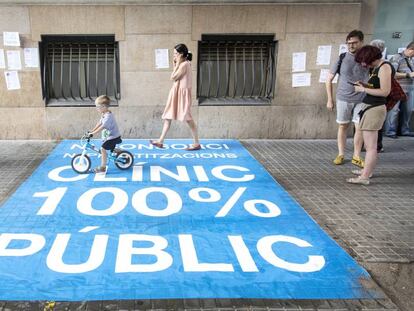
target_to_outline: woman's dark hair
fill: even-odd
[[[355,61],[358,63],[364,63],[368,65],[377,60],[382,58],[382,54],[379,48],[370,45],[366,45],[359,49],[355,55]]]
[[[178,44],[174,47],[177,52],[181,54],[189,61],[193,60],[192,59],[192,53],[188,51],[188,49],[186,45],[184,44]]]

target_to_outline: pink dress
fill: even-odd
[[[162,116],[162,119],[185,121],[193,120],[191,113],[191,109],[192,97],[191,93],[192,85],[192,73],[191,64],[188,60],[179,65],[179,67],[174,70],[171,76],[171,80],[175,81],[169,93],[167,103]]]

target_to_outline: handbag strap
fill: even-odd
[[[412,73],[413,71],[413,69],[410,64],[407,57],[406,59],[405,57],[405,60],[407,64],[407,65],[411,71]]]

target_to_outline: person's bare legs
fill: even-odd
[[[337,139],[338,149],[338,155],[340,155],[344,156],[345,154],[346,141],[347,135],[347,131],[349,124],[347,123],[345,124],[339,124],[338,129]]]
[[[363,139],[362,132],[360,129],[358,124],[354,123],[355,127],[354,142],[354,146],[353,157],[358,158],[360,157],[362,146],[364,141]]]
[[[192,135],[194,142],[194,146],[198,146],[200,145],[199,140],[198,134],[197,127],[194,121],[192,120],[188,120],[187,123],[189,126],[191,130]]]
[[[106,168],[107,160],[107,151],[103,148],[101,148],[101,166],[102,168]]]
[[[159,139],[158,140],[159,143],[163,144],[163,143],[168,131],[169,131],[171,123],[172,120],[166,119],[165,118],[163,125],[163,127],[161,135]]]
[[[363,136],[363,141],[365,145],[366,153],[365,161],[365,165],[360,176],[364,179],[368,179],[371,175],[376,165],[377,159],[377,145],[378,131],[370,131],[364,130],[366,131],[361,131]]]

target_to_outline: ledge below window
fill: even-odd
[[[199,106],[267,106],[271,105],[272,99],[260,98],[198,98]]]

